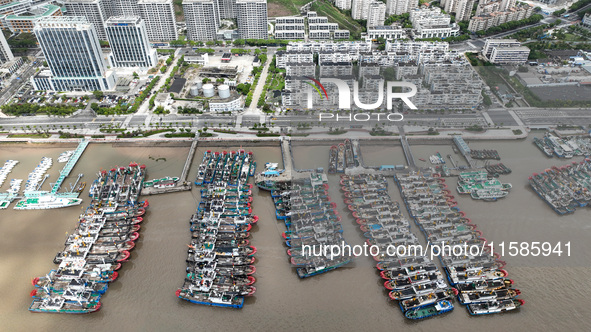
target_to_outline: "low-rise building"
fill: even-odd
[[[431,8],[421,7],[423,8],[411,10],[409,18],[413,26],[412,33],[415,39],[440,38],[446,38],[452,36],[458,36],[460,32],[459,26],[455,23],[451,23],[451,19],[450,15],[443,13],[440,8],[436,7]]]
[[[524,46],[518,46],[516,47],[494,47],[492,51],[491,55],[489,59],[491,63],[500,64],[525,64],[528,60],[530,49]]]
[[[386,40],[406,39],[408,37],[404,29],[400,26],[396,25],[385,26],[378,26],[372,27],[367,29],[366,41],[371,41],[379,39],[377,38],[382,38]]]
[[[292,51],[288,50],[286,51],[278,51],[276,54],[276,68],[285,68],[287,63],[309,63],[313,62],[314,58],[312,51]]]

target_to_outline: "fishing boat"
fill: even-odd
[[[180,289],[175,293],[179,298],[193,303],[214,306],[225,307],[238,308],[242,308],[244,304],[244,296],[236,296],[230,293],[218,293],[214,291],[207,293],[193,291],[190,289]]]
[[[488,302],[468,304],[467,306],[470,314],[473,315],[479,315],[499,313],[510,311],[517,309],[523,305],[526,301],[519,299],[510,299],[506,300],[496,300]]]
[[[452,311],[454,308],[452,303],[448,300],[440,300],[434,304],[408,310],[405,313],[405,317],[409,319],[418,320],[438,315],[448,312]]]

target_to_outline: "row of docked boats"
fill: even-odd
[[[579,207],[587,206],[591,201],[591,159],[587,158],[580,162],[572,162],[571,164],[558,167],[554,166],[541,173],[534,173],[529,178],[529,183],[532,188],[538,195],[542,199],[557,213],[561,215],[574,212]]]
[[[471,149],[470,152],[470,156],[474,159],[488,159],[499,160],[501,159],[497,150],[491,150],[487,149],[481,150],[477,150]]]
[[[3,185],[8,176],[12,171],[15,166],[20,162],[16,160],[6,160],[2,167],[0,169],[0,187]]]
[[[485,165],[485,170],[490,174],[488,175],[494,176],[510,174],[512,171],[511,169],[502,163],[498,163],[498,164]]]
[[[571,158],[574,156],[588,156],[591,152],[591,138],[579,136],[559,137],[549,132],[541,138],[534,137],[533,142],[547,157],[551,157],[555,156],[559,158]]]
[[[100,309],[101,305],[100,299],[107,289],[109,283],[118,278],[118,270],[123,262],[127,261],[139,235],[140,226],[148,201],[138,201],[145,174],[145,167],[133,163],[126,167],[117,167],[107,171],[100,171],[90,190],[91,203],[84,213],[80,215],[75,231],[67,236],[64,249],[56,254],[54,261],[59,266],[44,276],[35,278],[32,282],[35,288],[31,293],[33,300],[28,310],[34,312],[80,314],[94,312]]]
[[[512,187],[511,183],[501,183],[497,178],[489,176],[487,171],[472,171],[468,172],[463,172],[458,175],[457,192],[460,194],[470,195],[472,199],[488,201],[495,201],[500,198],[503,198],[507,196]]]
[[[257,269],[254,267],[256,248],[250,245],[250,231],[253,225],[257,223],[258,217],[252,214],[252,184],[242,183],[238,178],[236,184],[232,185],[226,182],[226,172],[232,172],[232,167],[215,173],[208,184],[201,191],[201,199],[196,212],[190,219],[190,229],[192,238],[188,248],[186,275],[182,287],[176,291],[176,296],[192,303],[223,307],[242,308],[245,296],[253,296],[256,290],[254,284],[256,280],[253,275]],[[212,152],[207,151],[206,156]],[[248,158],[253,158],[251,153]],[[210,162],[204,158],[204,162]]]
[[[340,173],[344,173],[345,168],[352,168],[360,165],[358,160],[357,160],[355,151],[352,143],[349,139],[345,139],[345,141],[336,145],[331,146],[329,152],[329,163],[328,172],[329,174]]]
[[[0,209],[6,209],[14,199],[16,199],[21,188],[21,185],[23,181],[22,179],[11,179],[10,184],[10,186],[6,193],[0,193]]]
[[[38,189],[39,185],[48,175],[46,175],[47,170],[51,167],[53,163],[52,158],[47,157],[43,157],[40,162],[31,173],[30,173],[26,182],[24,191],[35,191]]]
[[[253,158],[253,153],[242,149],[235,151],[212,152],[210,149],[206,151],[199,167],[195,185],[203,185],[211,183],[216,180],[223,181],[231,185],[235,185],[248,182],[249,177],[254,176],[256,169],[256,163]]]
[[[448,189],[444,179],[435,173],[431,174],[410,173],[405,175],[395,175],[395,181],[398,186],[409,214],[431,244],[440,245],[443,252],[438,256],[445,269],[449,283],[457,290],[457,295],[460,303],[466,305],[470,314],[475,315],[491,314],[514,310],[520,307],[525,301],[515,298],[521,293],[512,287],[513,281],[506,278],[508,274],[503,268],[506,263],[499,260],[497,255],[492,255],[488,250],[480,250],[476,253],[472,249],[468,252],[454,250],[450,248],[466,246],[487,249],[486,240],[476,226],[464,213],[458,209],[456,200]],[[447,246],[448,250],[443,249],[443,245]]]
[[[323,249],[334,245],[339,246],[346,245],[339,213],[336,209],[336,203],[332,202],[328,192],[327,176],[322,173],[309,173],[309,177],[291,180],[287,182],[277,181],[270,188],[269,183],[259,188],[270,189],[276,212],[276,218],[285,223],[286,231],[281,234],[287,247],[287,251],[291,264],[295,267],[298,277],[305,278],[317,275],[342,267],[351,261],[351,257],[342,253],[333,256],[331,252]]]
[[[392,201],[387,191],[387,179],[380,175],[363,174],[361,175],[341,175],[341,188],[345,196],[345,203],[355,219],[368,245],[379,248],[378,254],[373,257],[378,262],[377,267],[392,300],[397,300],[402,311],[407,318],[416,320],[442,314],[453,310],[452,300],[455,290],[447,286],[441,273],[433,262],[423,255],[411,255],[407,252],[388,249],[401,246],[407,248],[420,245],[416,236],[410,232],[410,225],[407,219],[402,215],[397,202]]]

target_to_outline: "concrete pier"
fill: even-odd
[[[142,195],[155,195],[169,193],[185,191],[191,190],[192,186],[190,181],[187,181],[187,178],[192,162],[198,143],[198,138],[195,138],[192,143],[185,163],[179,180],[175,186],[171,187],[160,188],[148,187],[142,189]]]

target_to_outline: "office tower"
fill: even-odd
[[[267,12],[267,0],[236,0],[236,8],[238,28],[238,33],[241,39],[268,39]]]
[[[149,41],[163,41],[178,40],[178,32],[176,26],[176,21],[173,0],[138,0],[138,6],[140,15],[145,22]]]
[[[64,2],[67,12],[67,16],[84,16],[88,22],[93,24],[96,30],[99,40],[106,40],[106,35],[104,29],[104,23],[111,15],[112,10],[110,1],[106,0],[65,0]]]
[[[114,67],[135,67],[148,68],[157,65],[157,55],[156,50],[152,49],[148,40],[145,23],[139,16],[123,16],[117,17],[115,16],[108,19],[105,23],[105,29],[111,50],[110,59]]]
[[[183,8],[187,29],[187,37],[189,40],[200,41],[206,41],[215,40],[217,31],[219,24],[219,12],[216,0],[183,0]]]
[[[75,16],[65,16],[61,17],[47,17],[38,21],[34,31],[51,72],[42,72],[32,78],[33,85],[36,90],[76,91],[112,90],[115,85],[115,78],[112,72],[107,71],[107,65],[101,50],[96,29],[85,17]]]

